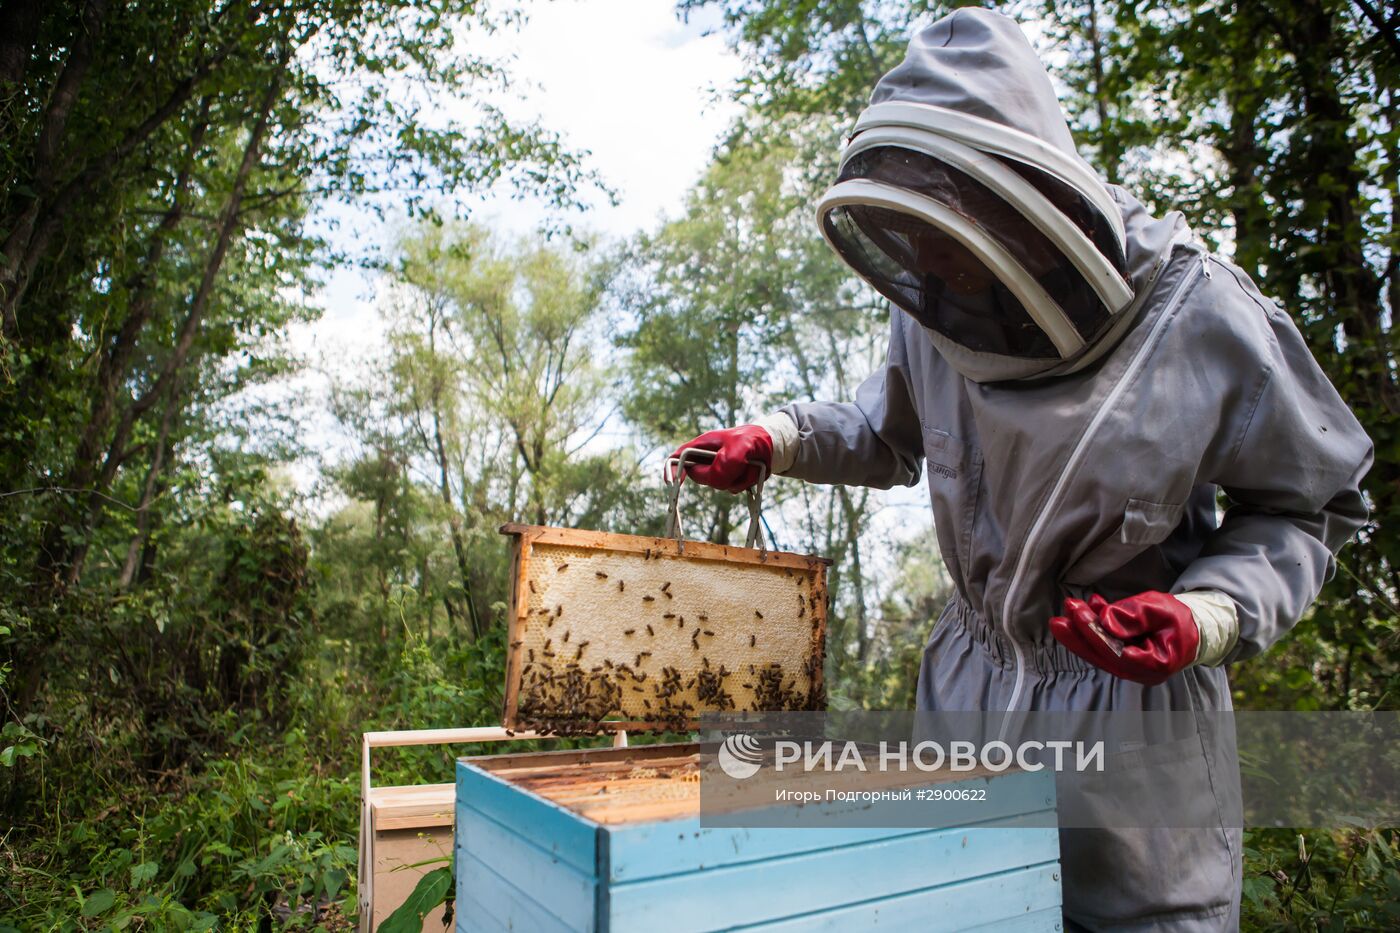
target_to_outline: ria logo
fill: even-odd
[[[758,741],[746,733],[731,733],[724,740],[717,753],[718,762],[722,771],[732,779],[745,779],[751,777],[760,770],[762,758],[762,748]]]

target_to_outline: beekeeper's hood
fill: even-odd
[[[824,236],[856,273],[925,326],[943,355],[966,376],[980,382],[1048,376],[1081,369],[1107,350],[1125,329],[1134,297],[1123,213],[1106,185],[1079,155],[1045,68],[1013,19],[985,10],[964,8],[923,29],[912,39],[904,62],[881,78],[843,154],[839,178],[819,203],[818,218]]]

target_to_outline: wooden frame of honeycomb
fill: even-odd
[[[826,558],[690,541],[508,523],[500,531],[514,537],[514,577],[509,615],[509,645],[503,723],[510,729],[532,729],[543,734],[587,734],[617,728],[679,731],[693,727],[699,715],[709,712],[825,709],[822,666],[827,619]]]

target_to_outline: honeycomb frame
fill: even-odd
[[[617,728],[680,731],[694,727],[699,716],[709,712],[825,709],[823,665],[827,617],[826,558],[690,541],[508,523],[500,531],[514,537],[504,716],[506,728],[549,734],[590,734]]]

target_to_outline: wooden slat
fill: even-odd
[[[666,824],[639,822],[609,827],[606,837],[611,880],[632,881],[693,870],[695,865],[711,867],[760,861],[835,846],[920,832],[925,827],[988,826],[1030,815],[1032,824],[1054,825],[1054,777],[1044,772],[1015,772],[979,785],[989,788],[986,802],[958,804],[955,809],[940,809],[941,804],[914,800],[900,820],[889,820],[883,828],[870,826],[870,808],[860,803],[836,803],[798,807],[787,805],[771,808],[766,815],[774,826],[794,829],[761,829],[763,813],[746,812],[734,828],[715,825],[713,816],[703,828],[697,816]]]
[[[1000,775],[943,773],[922,774],[903,772],[878,773],[840,772],[805,781],[794,778],[789,789],[814,791],[825,796],[827,791],[909,790],[911,799],[882,801],[876,803],[836,801],[798,808],[788,803],[774,804],[775,791],[786,782],[762,780],[763,774],[750,781],[732,782],[704,791],[707,825],[761,828],[780,828],[794,825],[794,821],[811,820],[811,825],[838,826],[906,825],[946,827],[981,821],[1009,806],[1017,813],[1053,808],[1056,801],[1052,775],[1048,773],[1011,771]],[[917,791],[922,787],[986,792],[984,800],[917,799]]]
[[[637,536],[597,531],[513,523],[500,526],[501,533],[517,536],[524,541],[562,546],[619,551],[641,554],[647,552],[660,555],[784,567],[808,570],[832,565],[830,558],[774,550],[764,551],[700,541],[679,541],[672,538]]]
[[[525,575],[531,540],[523,534],[513,537],[511,562],[514,584],[511,588],[508,616],[508,646],[518,644],[522,637],[525,625],[524,615],[528,610],[528,600],[522,599],[519,590]],[[517,725],[515,713],[517,708],[523,658],[519,652],[508,649],[506,661],[506,679],[501,722],[509,728]]]
[[[369,796],[374,828],[380,830],[422,827],[450,827],[454,818],[456,783],[407,786],[388,786],[372,788]]]
[[[1031,926],[1032,930],[1054,930],[1061,898],[1057,863],[1020,869],[959,884],[930,888],[874,902],[859,903],[836,909],[747,926],[741,929],[771,933],[847,933],[864,930],[905,930],[962,931],[975,926],[999,930],[1003,921],[1013,921],[1033,915],[1046,918],[1045,926]],[[614,926],[615,933],[624,933],[624,928]]]
[[[556,749],[485,756],[467,756],[458,760],[482,771],[495,774],[507,769],[528,769],[567,768],[595,763],[646,762],[652,759],[694,754],[697,749],[697,744],[687,742],[632,746],[619,748],[611,746],[587,749]]]
[[[918,833],[739,865],[732,865],[636,882],[613,884],[610,891],[613,930],[666,930],[670,933],[695,933],[720,928],[774,921],[811,912],[830,911],[861,901],[882,901],[934,886],[962,887],[968,880],[1058,859],[1058,833],[1054,828],[1006,829],[956,829]]]
[[[1063,910],[1059,904],[1039,910],[1034,910],[1012,917],[1003,917],[966,929],[965,933],[1059,933],[1063,928]]]
[[[531,931],[535,933],[573,933],[578,930],[594,929],[591,918],[585,925],[576,927],[564,923],[537,902],[522,892],[483,860],[472,853],[459,850],[457,864],[456,907],[456,929],[461,933],[493,933],[509,931]]]
[[[518,834],[519,824],[506,827],[468,805],[460,804],[456,811],[458,852],[474,856],[487,864],[525,897],[541,905],[563,925],[578,929],[592,923],[597,895],[596,864],[585,871],[567,863],[554,854]]]

